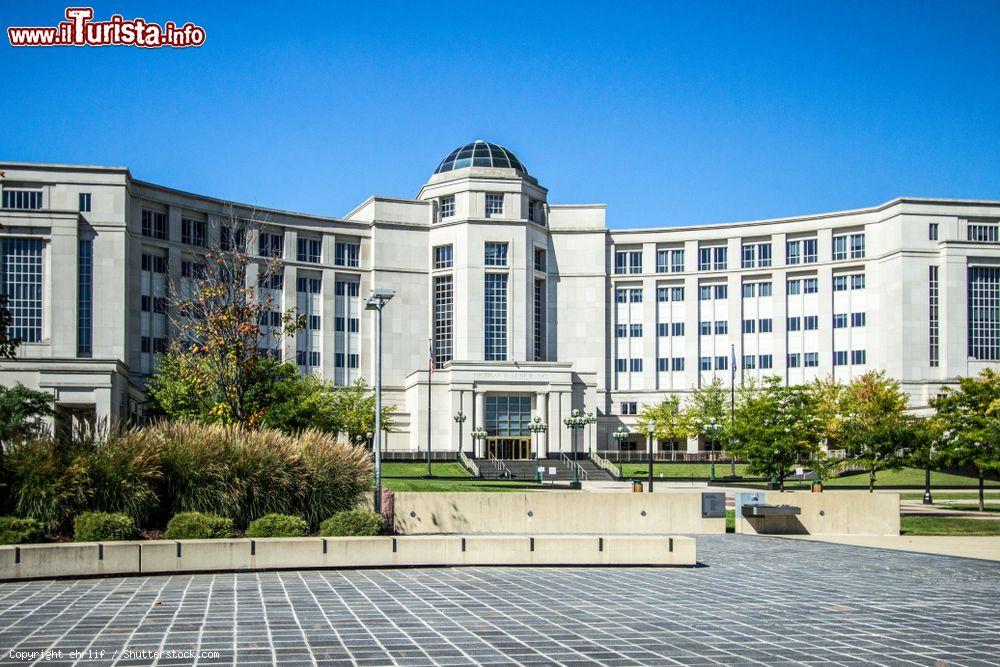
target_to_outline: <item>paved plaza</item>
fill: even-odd
[[[43,581],[0,584],[0,662],[30,662],[53,650],[41,664],[72,664],[82,651],[83,663],[154,664],[154,651],[174,651],[158,664],[220,663],[467,664],[507,664],[522,663],[638,665],[663,664],[937,664],[1000,665],[1000,564],[984,561],[775,538],[730,535],[698,537],[700,568],[469,568],[283,572],[94,579],[79,581]]]

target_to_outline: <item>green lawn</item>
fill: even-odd
[[[961,492],[939,491],[932,489],[932,497],[935,502],[938,500],[978,500],[978,492]],[[923,500],[923,492],[918,491],[900,493],[900,500]],[[986,490],[984,494],[986,502],[1000,502],[1000,494]]]
[[[382,462],[382,477],[413,477],[417,478],[425,476],[427,471],[426,462]],[[432,475],[444,477],[472,477],[458,462],[432,462]]]
[[[538,490],[546,487],[529,482],[482,480],[471,478],[467,480],[447,480],[410,478],[412,479],[383,479],[384,485],[391,490],[399,492],[499,492]]]
[[[901,468],[903,469],[881,471],[876,474],[876,488],[892,488],[900,486],[924,486],[924,470],[916,468]],[[977,478],[961,476],[942,472],[932,472],[931,477],[932,494],[935,487],[968,487],[975,488],[979,485]],[[823,486],[830,487],[853,486],[862,487],[868,487],[868,473],[858,473],[826,480]],[[807,489],[811,486],[809,482],[798,482],[786,481],[785,486],[786,490]],[[996,481],[986,481],[987,490],[999,490],[1000,486]],[[765,488],[766,484],[748,484],[748,486]]]
[[[735,510],[726,509],[726,533],[735,533]]]
[[[661,474],[665,478],[690,477],[710,479],[712,463],[682,463],[660,462],[654,464],[654,479],[658,479]],[[648,471],[648,464],[636,463],[623,463],[621,467],[624,478],[646,478]],[[727,463],[715,463],[716,478],[721,478],[731,474],[731,465]],[[743,475],[746,470],[746,464],[736,464],[736,475]]]
[[[901,534],[908,535],[949,535],[956,536],[979,535],[1000,535],[1000,521],[995,520],[926,516],[902,516],[901,521]]]

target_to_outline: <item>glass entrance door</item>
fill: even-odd
[[[495,457],[499,459],[518,460],[530,459],[532,457],[530,437],[487,437],[487,451]]]

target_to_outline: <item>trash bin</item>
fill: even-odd
[[[817,479],[812,481],[811,489],[812,493],[823,493],[823,484],[821,479]]]
[[[636,493],[642,493],[642,482],[637,479],[632,479],[632,491]]]

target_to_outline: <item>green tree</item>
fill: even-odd
[[[701,437],[710,445],[710,449],[718,449],[719,444],[728,442],[730,434],[730,409],[728,392],[724,387],[721,379],[717,377],[710,383],[698,388],[693,391],[684,411],[684,420],[689,434],[696,437]]]
[[[769,377],[761,384],[751,382],[739,388],[735,411],[731,445],[733,453],[747,461],[750,473],[765,476],[777,481],[783,491],[785,478],[796,464],[804,464],[814,459],[821,439],[821,431],[816,421],[811,393],[803,386],[784,386],[779,377]]]
[[[965,466],[970,465],[976,468],[979,485],[979,510],[984,511],[984,472],[1000,472],[1000,373],[987,368],[975,377],[958,377],[959,388],[944,387],[940,396],[931,401],[931,406],[937,411],[933,419],[941,433],[941,462],[947,465]]]
[[[41,435],[46,427],[46,418],[54,416],[53,399],[52,394],[28,389],[19,383],[12,387],[0,387],[0,442],[8,442],[19,439],[25,439]]]
[[[331,410],[332,418],[337,424],[338,432],[346,434],[351,442],[366,439],[368,433],[373,433],[375,428],[375,395],[364,379],[360,378],[348,387],[338,388],[333,393]],[[381,423],[384,432],[390,432],[393,425],[391,413],[395,410],[395,406],[387,406],[383,405]]]
[[[853,463],[859,464],[869,472],[869,491],[874,492],[877,471],[887,469],[898,469],[903,466],[905,454],[913,440],[915,427],[913,421],[906,413],[908,398],[901,390],[899,382],[886,376],[885,371],[870,371],[853,380],[844,388],[840,401],[840,410],[844,423],[841,430],[840,439]]]

